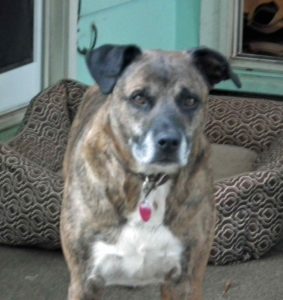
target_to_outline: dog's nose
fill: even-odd
[[[167,133],[162,133],[158,135],[156,140],[157,146],[158,148],[164,152],[173,152],[177,150],[178,149],[181,142],[181,135],[177,132],[169,132]]]

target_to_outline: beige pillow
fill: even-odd
[[[211,158],[212,170],[213,168],[214,181],[216,181],[236,175],[254,170],[254,163],[257,157],[257,152],[241,147],[232,145],[228,145],[212,144]]]

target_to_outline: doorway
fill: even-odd
[[[19,0],[15,1],[7,0],[1,0],[0,19],[0,38],[3,37],[6,42],[1,44],[0,51],[0,130],[8,122],[10,127],[10,125],[19,121],[19,117],[15,118],[15,121],[11,120],[10,113],[13,112],[13,117],[18,110],[22,114],[23,109],[38,92],[63,78],[76,78],[76,52],[77,30],[77,20],[78,0],[50,0],[46,1],[40,0]]]
[[[16,1],[2,0],[0,14],[0,38],[1,42],[0,49],[0,114],[21,108],[30,100],[32,96],[39,92],[42,86],[42,43],[43,37],[42,33],[43,9],[42,0],[20,0]]]

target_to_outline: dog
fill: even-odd
[[[73,123],[64,161],[65,184],[61,218],[61,236],[64,255],[67,262],[71,277],[68,295],[68,300],[101,300],[106,287],[116,285],[132,287],[141,287],[152,284],[159,284],[161,291],[162,300],[202,300],[202,284],[214,233],[215,211],[213,196],[213,184],[209,161],[209,145],[203,133],[207,111],[207,98],[210,90],[217,82],[230,79],[239,87],[241,82],[229,65],[228,61],[219,53],[207,48],[199,48],[183,52],[143,51],[135,45],[104,45],[90,52],[87,58],[88,67],[97,84],[88,89]]]

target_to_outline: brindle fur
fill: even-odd
[[[103,293],[103,279],[93,282],[88,279],[93,263],[91,259],[91,245],[98,240],[115,243],[123,226],[127,221],[127,216],[136,208],[143,182],[131,172],[139,172],[137,164],[129,150],[128,141],[133,134],[133,126],[145,129],[149,126],[151,118],[155,118],[172,107],[176,94],[176,90],[179,85],[185,85],[201,99],[201,108],[190,116],[179,115],[180,121],[191,135],[192,150],[188,164],[173,174],[173,184],[166,202],[166,210],[164,222],[175,236],[179,238],[185,247],[182,260],[182,274],[177,278],[168,274],[161,288],[162,300],[202,300],[202,284],[213,236],[215,215],[212,178],[208,162],[209,146],[203,134],[206,111],[206,104],[209,88],[203,75],[194,64],[190,53],[165,53],[158,51],[142,54],[123,71],[111,93],[103,96],[98,87],[91,87],[87,92],[74,122],[64,162],[65,188],[61,222],[61,233],[63,249],[71,275],[71,281],[69,291],[69,300],[100,300]],[[130,108],[125,98],[130,91],[145,84],[156,96],[158,108],[153,114],[143,114]]]

